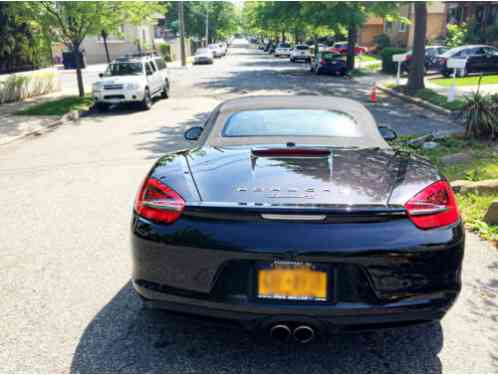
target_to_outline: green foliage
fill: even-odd
[[[447,24],[447,36],[445,44],[449,47],[452,48],[460,46],[464,44],[467,38],[468,32],[468,27],[466,23],[459,24]]]
[[[497,241],[498,239],[498,225],[490,225],[484,222],[483,218],[487,210],[491,203],[498,199],[498,194],[482,195],[474,194],[470,194],[458,194],[457,197],[460,211],[468,228],[473,231],[478,233],[483,238],[488,240]]]
[[[201,1],[189,1],[184,3],[184,13],[186,28],[186,36],[201,39],[205,37],[206,14],[208,15],[209,27],[209,37],[210,41],[224,40],[239,31],[240,25],[240,15],[235,4],[231,2],[221,1],[199,2]],[[168,10],[165,21],[175,33],[179,33],[177,3],[173,1],[167,2]]]
[[[439,94],[433,90],[426,88],[417,91],[415,96],[436,105],[452,111],[457,111],[462,109],[464,105],[464,101],[457,99],[448,103],[447,96]]]
[[[396,54],[406,53],[405,49],[390,47],[387,48],[384,48],[381,53],[382,65],[382,71],[386,73],[392,74],[396,74],[397,70],[397,63],[392,62],[392,56]]]
[[[94,104],[94,99],[91,97],[76,97],[72,96],[50,101],[32,106],[16,113],[17,115],[38,116],[61,116],[72,111],[78,110],[79,111],[85,111],[90,109]]]
[[[163,43],[159,45],[159,49],[161,56],[163,56],[164,59],[169,62],[172,61],[171,51],[171,47],[169,44]]]
[[[39,25],[35,23],[28,22],[22,18],[19,12],[21,9],[19,3],[0,2],[0,73],[11,72],[34,69],[51,64],[51,47],[50,43],[41,31]]]
[[[45,94],[59,90],[58,83],[58,78],[55,72],[34,72],[36,73],[18,75],[12,74],[0,82],[0,104],[8,102],[18,101],[24,99]]]
[[[374,37],[373,41],[377,47],[377,49],[379,53],[386,48],[391,47],[391,41],[388,35],[384,33],[383,33]]]
[[[484,95],[480,93],[478,88],[478,90],[468,95],[464,98],[464,104],[462,108],[459,112],[459,117],[463,119],[465,124],[465,136],[470,138],[495,139],[498,134],[498,95]]]

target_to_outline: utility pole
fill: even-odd
[[[206,46],[205,45],[206,49],[208,45],[209,29],[209,14],[207,10],[206,12],[206,17],[205,32]]]
[[[185,41],[185,33],[184,6],[183,1],[178,1],[180,2],[177,2],[178,15],[180,28],[180,43],[181,59],[181,63],[184,68],[186,65]]]

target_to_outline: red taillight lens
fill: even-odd
[[[413,56],[411,55],[407,55],[406,60],[407,61],[412,61],[413,60]]]
[[[267,149],[260,149],[252,150],[252,154],[255,156],[266,157],[277,157],[281,156],[286,157],[286,156],[293,157],[291,156],[300,157],[319,157],[330,156],[330,150],[325,149],[313,148],[271,148]]]
[[[150,220],[162,223],[171,223],[177,220],[180,216],[185,206],[185,202],[181,196],[167,185],[156,179],[152,178],[147,178],[144,182],[136,198],[135,205],[135,211],[141,216]]]
[[[418,227],[422,229],[431,229],[445,226],[456,223],[459,217],[456,198],[450,185],[445,181],[438,181],[427,187],[412,198],[404,205],[413,223]]]
[[[321,64],[319,65],[325,65],[326,63],[327,62],[323,59],[321,59],[319,63]]]

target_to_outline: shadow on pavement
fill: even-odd
[[[282,345],[259,339],[235,326],[179,316],[162,311],[141,310],[141,303],[128,282],[87,326],[81,337],[73,357],[71,372],[82,373],[122,372],[131,373],[160,372],[194,372],[211,373],[215,372],[296,373],[308,372],[359,373],[440,373],[442,369],[438,356],[443,344],[443,333],[439,323],[435,323],[385,332],[383,344],[375,343],[370,336],[357,334],[333,336],[326,340],[308,345]]]
[[[137,144],[137,149],[147,151],[151,154],[146,159],[157,159],[166,153],[181,149],[193,147],[196,143],[185,140],[184,136],[184,132],[188,129],[194,126],[202,126],[209,114],[209,112],[198,112],[189,119],[185,121],[177,123],[172,123],[155,130],[136,132],[132,135],[139,135],[150,134],[149,141]]]

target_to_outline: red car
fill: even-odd
[[[347,54],[348,46],[348,42],[336,42],[330,49],[330,51],[335,52],[342,54]],[[355,55],[363,54],[367,53],[367,47],[355,46],[354,51]]]

